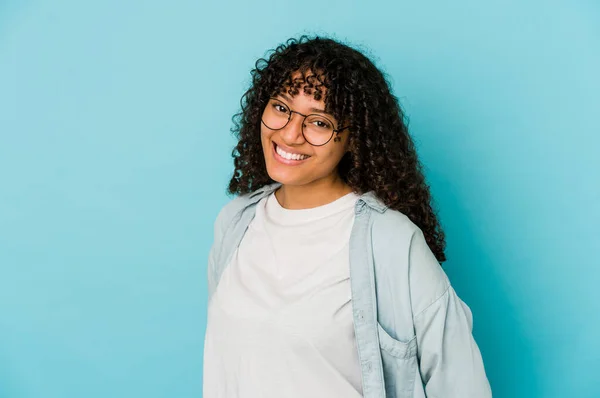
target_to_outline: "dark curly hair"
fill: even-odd
[[[228,194],[245,194],[275,182],[268,175],[262,148],[260,133],[261,118],[264,108],[270,97],[282,91],[295,96],[300,88],[317,100],[324,99],[325,112],[332,114],[337,120],[346,122],[351,126],[349,136],[349,152],[344,155],[338,165],[338,172],[342,180],[359,194],[372,190],[389,208],[397,210],[409,217],[423,232],[428,245],[440,263],[446,261],[444,234],[432,205],[432,199],[412,140],[409,134],[404,114],[396,98],[391,92],[386,76],[363,54],[355,49],[331,38],[302,36],[298,39],[291,38],[273,50],[264,58],[259,59],[251,72],[252,84],[241,98],[241,111],[233,117],[234,126],[232,132],[239,141],[232,152],[235,170],[228,186]],[[292,79],[292,75],[299,71],[303,78]]]

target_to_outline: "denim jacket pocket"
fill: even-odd
[[[413,336],[409,341],[405,342],[395,339],[388,334],[378,322],[378,332],[380,343],[380,347],[391,355],[403,359],[409,359],[417,354],[417,347],[416,336]]]
[[[416,335],[407,341],[401,341],[391,337],[378,322],[378,331],[384,375],[384,381],[387,398],[409,398],[413,397],[414,388],[417,371],[417,344]]]

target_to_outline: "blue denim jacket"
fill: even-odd
[[[412,397],[447,398],[491,398],[491,391],[479,349],[472,335],[472,315],[468,306],[458,297],[437,260],[427,245],[422,231],[403,214],[386,206],[371,191],[361,195],[355,204],[355,218],[350,237],[350,279],[355,335],[362,376],[363,394],[364,398],[407,398]],[[281,184],[275,183],[263,187],[251,193],[238,196],[223,207],[216,219],[214,227],[214,241],[209,253],[208,272],[209,301],[215,290],[223,270],[229,263],[254,215],[257,202],[274,191]]]

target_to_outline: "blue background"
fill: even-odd
[[[224,193],[232,168],[230,153],[235,141],[228,131],[256,59],[287,38],[302,33],[329,33],[366,51],[387,74],[407,113],[447,234],[449,261],[444,265],[459,294],[474,310],[475,330],[495,397],[600,397],[600,266],[600,127],[600,4],[596,1],[330,1],[322,3],[223,1],[0,1],[0,397],[201,397],[206,295],[206,261],[215,215],[228,198]]]

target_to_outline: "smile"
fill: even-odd
[[[278,146],[273,142],[274,154],[276,159],[280,162],[286,164],[299,164],[310,158],[310,156],[301,154],[289,153],[285,151]]]

